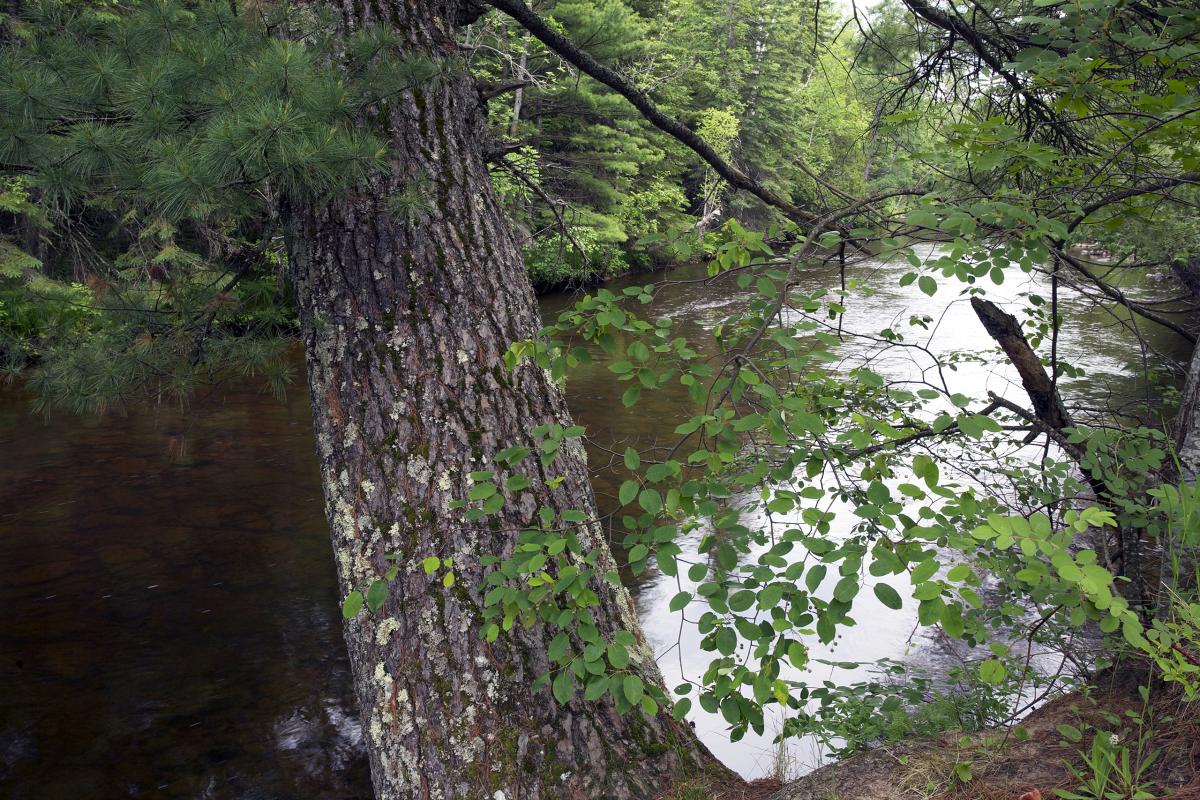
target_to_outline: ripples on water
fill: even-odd
[[[0,798],[100,798],[368,798],[370,790],[341,635],[339,607],[316,467],[306,391],[298,384],[283,404],[246,386],[231,386],[200,400],[187,412],[137,409],[99,419],[31,416],[27,399],[11,389],[0,393],[0,719]],[[572,377],[568,390],[573,411],[603,445],[649,445],[676,425],[682,393],[646,396],[633,415],[617,401],[622,388],[600,362]],[[854,329],[874,333],[915,307],[940,319],[931,347],[991,348],[968,306],[945,289],[934,299],[895,286],[897,268],[875,265],[880,294],[850,303]],[[677,650],[678,618],[666,612],[676,585],[650,574],[634,587],[647,632],[662,652],[669,684],[680,668],[695,676],[707,661],[690,630]],[[846,661],[903,656],[909,648],[910,615],[871,607],[873,596],[863,592],[856,626],[839,641],[833,658]],[[1129,351],[1101,319],[1064,343],[1065,352],[1100,378],[1080,385],[1087,396],[1137,390],[1112,378],[1129,372]],[[664,290],[653,313],[672,317],[686,335],[711,326],[743,299],[727,285],[691,284]],[[769,737],[728,744],[722,721],[697,711],[697,728],[723,759],[747,775],[762,774],[773,758]],[[1020,398],[1011,375],[972,366],[954,377],[957,390],[972,394],[984,387]],[[602,504],[614,505],[615,479],[598,469],[597,488]],[[910,359],[893,359],[875,366],[895,378],[916,369]],[[831,274],[813,271],[812,286],[833,285]],[[565,297],[544,299],[547,315],[564,306]],[[683,268],[678,274],[691,279],[704,275],[700,268]],[[606,464],[607,457],[594,452],[593,465]]]
[[[370,793],[340,631],[337,593],[325,527],[306,396],[297,390],[284,405],[252,390],[232,389],[185,415],[165,410],[94,419],[30,417],[25,399],[8,394],[0,400],[0,600],[0,794],[14,798],[367,798]]]

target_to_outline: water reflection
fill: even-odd
[[[25,398],[9,392],[0,401],[0,607],[0,793],[11,798],[151,797],[158,798],[367,798],[370,792],[350,691],[306,398],[296,391],[286,404],[234,386],[198,404],[193,413],[159,412],[101,419],[31,418]]]
[[[902,288],[897,280],[909,266],[871,261],[852,270],[849,276],[872,289],[852,293],[836,369],[845,372],[866,364],[896,387],[914,390],[925,384],[973,398],[986,398],[988,391],[1028,406],[1018,375],[1009,365],[980,357],[996,350],[957,284],[948,282],[931,298],[913,284]],[[887,609],[869,590],[876,579],[866,574],[855,602],[852,624],[828,647],[809,637],[813,663],[809,670],[782,675],[815,686],[827,680],[843,686],[875,678],[871,664],[882,658],[908,660],[937,675],[965,657],[960,648],[917,632],[915,604],[901,586],[904,605],[898,610]],[[1067,321],[1059,345],[1060,357],[1084,371],[1082,375],[1061,381],[1070,402],[1110,409],[1136,405],[1144,415],[1157,403],[1142,376],[1143,352],[1129,332],[1127,321],[1093,307],[1086,299],[1064,293],[1060,311]],[[631,445],[642,449],[673,441],[669,433],[688,414],[683,387],[643,396],[634,414],[613,413],[617,390],[605,359],[601,357],[572,376],[569,388],[574,413],[601,445],[618,452]],[[668,607],[677,592],[693,590],[697,582],[650,573],[637,586],[637,603],[643,626],[656,649],[669,686],[701,676],[713,655],[699,650],[701,635]],[[771,740],[782,726],[782,717],[768,715],[766,735],[747,734],[740,742],[729,742],[727,724],[719,713],[705,713],[697,703],[688,715],[705,741],[723,761],[749,778],[771,773],[780,758],[795,775],[819,766],[824,750],[813,741],[794,741],[782,750]],[[698,352],[717,357],[710,340],[695,335],[715,326],[750,297],[729,279],[707,285],[694,283],[705,274],[699,266],[676,271],[671,277],[685,282],[660,288],[650,316],[669,316]],[[987,285],[988,298],[1002,305],[1019,303],[1027,292],[1049,295],[1041,277],[1014,275],[1001,286]],[[953,479],[992,490],[986,458],[974,465],[970,457],[960,462]],[[800,290],[812,292],[839,284],[833,269],[802,272]],[[618,476],[602,466],[593,479],[612,511]],[[1180,344],[1156,329],[1142,329],[1148,344],[1169,355]],[[698,562],[699,533],[682,545],[681,562]],[[844,508],[830,536],[847,537],[854,516]],[[903,335],[910,347],[891,347],[877,336],[888,327]],[[958,350],[969,356],[939,370],[932,356],[944,357]],[[837,575],[823,582],[817,594],[828,599]],[[695,602],[684,612],[694,621],[707,607]],[[929,318],[924,329],[908,325],[914,312]],[[1040,444],[1025,449],[1030,460],[1042,456]],[[938,255],[932,246],[918,250],[925,257]],[[779,531],[789,527],[787,521],[775,518]],[[745,524],[767,526],[762,516]],[[818,661],[851,663],[839,668]],[[608,465],[612,457],[604,452],[601,463]]]
[[[187,413],[162,409],[96,419],[30,416],[27,399],[14,389],[0,392],[0,642],[0,794],[4,798],[367,798],[370,792],[341,636],[336,590],[313,447],[307,397],[298,386],[283,404],[246,386],[227,386],[198,401]],[[633,414],[618,401],[622,389],[602,362],[580,371],[569,383],[570,406],[601,447],[617,451],[666,441],[682,413],[683,387],[645,396]],[[932,300],[895,284],[898,267],[870,265],[879,293],[852,301],[855,329],[874,333],[917,308],[939,320],[929,346],[987,350],[991,347],[965,303],[947,293]],[[1078,305],[1065,313],[1082,324],[1069,326],[1063,352],[1093,372],[1073,388],[1091,399],[1140,398],[1141,383],[1119,379],[1137,365],[1137,354],[1104,318]],[[676,583],[650,575],[635,588],[646,629],[665,655],[664,665],[695,675],[704,660],[689,629],[675,650],[679,619],[666,611]],[[684,336],[712,327],[745,297],[726,283],[677,285],[660,292],[652,313],[673,318]],[[878,609],[865,591],[856,627],[837,644],[835,660],[904,656],[910,649],[905,613]],[[722,721],[697,714],[698,730],[726,761],[750,776],[765,771],[774,755],[767,740],[728,744]],[[1015,397],[1012,375],[967,363],[952,376],[958,391],[989,389]],[[602,505],[614,510],[617,479],[606,467],[612,456],[594,447],[590,456]],[[876,368],[897,379],[912,379],[924,366],[906,358],[876,361]],[[812,288],[834,284],[832,274],[816,270],[805,274]],[[545,298],[546,315],[564,307],[568,297]],[[702,278],[702,268],[683,268],[672,277]],[[856,359],[870,355],[869,341],[853,348]]]

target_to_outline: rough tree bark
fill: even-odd
[[[463,69],[402,96],[377,123],[386,126],[393,148],[390,171],[335,202],[290,210],[295,227],[292,255],[327,511],[342,590],[361,589],[387,571],[386,553],[399,553],[400,573],[381,612],[360,614],[344,626],[378,798],[655,798],[684,769],[711,768],[714,763],[687,725],[675,723],[665,710],[652,719],[637,713],[621,717],[609,703],[556,703],[546,690],[534,694],[530,685],[547,667],[545,628],[534,627],[488,645],[481,637],[481,555],[505,553],[538,504],[596,512],[582,447],[564,448],[550,468],[524,467],[537,483],[561,475],[562,484],[513,497],[493,522],[465,524],[447,505],[469,492],[469,472],[487,467],[498,450],[529,441],[534,425],[570,421],[561,391],[545,372],[528,364],[509,373],[502,361],[508,343],[533,337],[539,326],[535,302],[512,231],[492,190],[483,160],[484,122],[473,80]],[[343,32],[370,24],[387,23],[403,34],[411,50],[443,59],[455,55],[454,26],[478,15],[478,5],[460,0],[334,0]],[[601,631],[640,630],[627,592],[596,585],[602,603],[593,616]],[[427,556],[452,558],[458,582],[448,591],[418,565]],[[388,200],[415,184],[427,199],[426,207],[399,212]],[[660,680],[650,649],[642,645],[635,666],[647,681]],[[599,524],[580,531],[584,544],[608,550]]]
[[[1183,391],[1182,400],[1176,422],[1176,450],[1180,462],[1181,480],[1196,480],[1200,475],[1200,347],[1196,347],[1191,357]]]
[[[1178,462],[1178,474],[1170,476],[1180,481],[1194,482],[1200,479],[1200,347],[1196,347],[1191,357],[1184,386],[1182,399],[1175,426],[1175,443]],[[1200,572],[1200,546],[1183,535],[1195,533],[1180,531],[1178,540],[1169,544],[1177,559],[1178,572],[1176,588],[1194,588]],[[1169,585],[1167,565],[1167,559],[1163,558],[1163,586]],[[1164,610],[1170,607],[1165,603],[1161,605]]]

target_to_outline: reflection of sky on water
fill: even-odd
[[[897,282],[909,266],[871,261],[853,268],[849,277],[869,282],[873,292],[854,292],[847,302],[846,343],[837,351],[842,357],[835,367],[844,372],[864,364],[904,388],[917,389],[921,381],[975,398],[985,398],[990,391],[1025,406],[1029,404],[1015,372],[998,354],[956,281],[944,279],[934,297],[925,296],[915,282],[904,288]],[[814,635],[806,638],[814,661],[804,673],[788,668],[783,677],[815,685],[825,681],[846,685],[877,678],[872,663],[882,658],[902,660],[936,674],[966,659],[986,658],[960,644],[916,630],[916,610],[907,576],[891,577],[905,601],[902,609],[889,610],[876,599],[870,587],[878,580],[863,570],[863,582],[851,615],[856,624],[842,630],[830,646],[822,646]],[[1135,350],[1119,324],[1092,308],[1088,302],[1063,290],[1059,303],[1066,322],[1059,345],[1060,357],[1085,370],[1084,377],[1062,381],[1067,398],[1098,406],[1116,399],[1137,399],[1143,384],[1129,373],[1138,366]],[[638,607],[646,633],[656,648],[668,687],[701,676],[714,654],[700,650],[700,633],[667,607],[675,593],[695,589],[683,566],[677,579],[659,575],[642,580],[638,587]],[[694,704],[689,716],[707,744],[720,759],[750,778],[772,773],[778,753],[773,739],[781,724],[778,710],[768,720],[763,737],[750,732],[739,742],[730,743],[725,719]],[[715,327],[748,296],[724,280],[727,293],[713,299],[691,283],[660,290],[651,315],[671,318],[685,334]],[[643,398],[638,416],[661,412],[656,430],[615,418],[612,431],[586,418],[590,433],[626,444],[668,441],[679,409],[647,407]],[[1041,277],[1012,271],[1004,285],[983,284],[989,299],[1016,312],[1025,292],[1049,293]],[[796,741],[789,744],[788,759],[792,772],[805,772],[821,763],[823,752],[815,741]],[[831,269],[802,272],[798,291],[814,291],[837,284]],[[965,360],[938,373],[931,356],[944,357],[953,350],[986,358]],[[889,327],[917,347],[886,347],[875,336]],[[834,538],[845,538],[854,519],[845,508],[835,524]],[[699,532],[686,541],[681,561],[696,561]],[[838,577],[832,568],[816,594],[827,599]],[[1035,664],[1053,673],[1060,661],[1048,654],[1035,658]],[[981,485],[965,464],[951,479]],[[913,312],[932,318],[926,330],[908,325]],[[707,604],[694,601],[684,613],[697,620]],[[854,669],[819,664],[816,660],[863,663]],[[1024,448],[1030,458],[1041,457],[1040,445]],[[765,547],[750,554],[742,563],[752,563]],[[802,559],[806,553],[799,545],[790,556]],[[581,379],[576,375],[568,388],[578,390]],[[893,483],[913,480],[911,475],[900,475]],[[777,531],[789,527],[776,517]],[[581,381],[588,387],[593,376],[584,375]],[[931,246],[921,254],[926,258],[935,252]],[[696,267],[686,277],[702,275]],[[784,321],[800,321],[796,314]]]

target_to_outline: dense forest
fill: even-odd
[[[858,786],[870,747],[942,736],[931,755],[904,756],[896,796],[1146,798],[1195,792],[1200,668],[1200,224],[1200,8],[1188,0],[885,0],[869,7],[807,0],[302,0],[9,0],[0,19],[0,363],[32,414],[119,417],[162,406],[187,409],[198,395],[247,377],[282,397],[294,382],[307,385],[353,685],[377,798],[734,798],[750,790],[712,755],[693,723],[701,713],[720,720],[726,736],[812,737],[840,766],[778,789],[781,797],[880,796]],[[871,680],[840,683],[814,677],[845,664],[835,649],[889,614],[954,654],[954,665],[931,674],[899,659],[881,659]],[[573,420],[572,384],[597,366],[618,414],[651,416],[651,436],[604,439]],[[629,592],[650,575],[669,581],[674,648],[652,648]],[[692,290],[731,301],[701,325],[660,312],[663,299]],[[693,639],[706,664],[671,687],[666,664]],[[535,291],[577,293],[541,320]]]

